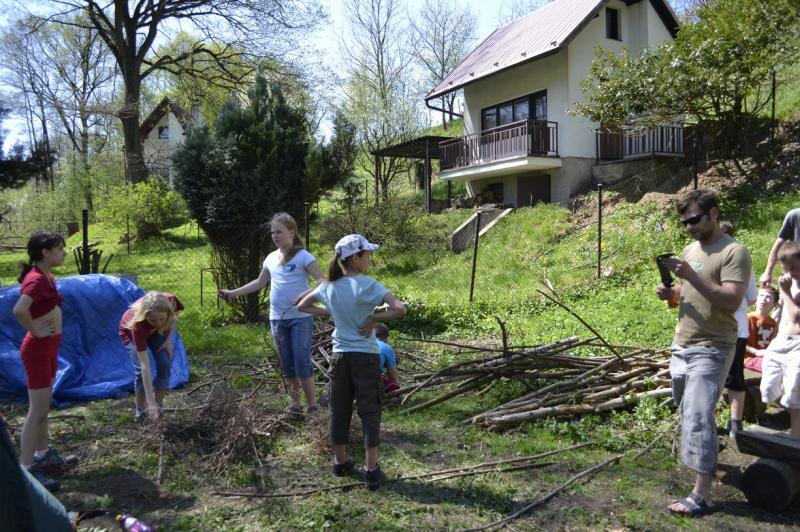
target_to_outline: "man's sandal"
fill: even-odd
[[[707,502],[704,498],[695,492],[691,492],[688,496],[681,500],[673,502],[683,505],[686,511],[677,510],[670,507],[669,511],[674,514],[692,517],[698,517],[712,513],[714,511],[714,507]]]

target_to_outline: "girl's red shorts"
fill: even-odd
[[[23,364],[26,370],[28,389],[38,389],[51,387],[57,371],[58,361],[57,353],[61,338],[61,334],[42,338],[37,338],[27,332],[20,348],[20,353]]]

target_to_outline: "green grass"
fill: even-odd
[[[212,491],[252,489],[257,483],[249,457],[220,474],[212,474],[204,457],[167,451],[164,484],[157,487],[158,442],[136,440],[129,399],[94,402],[70,408],[67,413],[84,416],[83,422],[53,421],[53,437],[59,445],[79,451],[85,463],[65,481],[62,496],[67,503],[116,509],[124,507],[168,530],[336,529],[341,530],[460,529],[487,523],[518,509],[578,471],[612,455],[645,446],[672,418],[671,408],[658,401],[645,401],[629,411],[564,420],[545,419],[502,433],[492,433],[460,421],[522,392],[521,383],[502,383],[482,396],[459,397],[411,416],[398,407],[387,407],[383,420],[382,466],[391,476],[468,465],[491,459],[532,454],[594,439],[593,447],[556,456],[548,468],[427,484],[417,481],[393,484],[374,494],[361,489],[290,499],[240,500],[214,496]],[[419,350],[443,364],[454,361],[452,354],[397,339],[402,334],[498,341],[497,316],[506,322],[512,344],[543,343],[573,334],[588,335],[581,323],[537,294],[543,280],[549,279],[567,304],[614,342],[662,347],[670,342],[676,315],[653,296],[658,277],[652,257],[667,251],[679,252],[688,241],[673,214],[649,205],[626,206],[604,220],[603,277],[596,279],[596,225],[574,231],[566,210],[553,204],[518,210],[504,219],[479,242],[475,303],[468,303],[471,250],[456,256],[444,251],[443,237],[467,217],[466,212],[423,216],[419,223],[431,240],[407,250],[389,246],[376,253],[372,274],[410,304],[409,316],[391,325],[396,348]],[[664,439],[640,462],[627,460],[574,487],[517,524],[518,529],[730,529],[753,530],[779,529],[787,519],[752,512],[736,489],[727,483],[715,487],[728,510],[700,522],[665,515],[666,502],[684,495],[692,477],[670,454],[671,438]],[[191,223],[148,242],[133,244],[130,256],[126,244],[116,244],[117,231],[99,225],[91,227],[91,240],[102,240],[105,255],[115,254],[108,271],[138,274],[142,288],[173,291],[188,304],[179,328],[192,360],[192,387],[226,372],[235,388],[246,393],[257,386],[255,379],[224,363],[261,364],[270,348],[265,325],[230,325],[211,299],[200,309],[199,269],[208,264],[209,247]],[[329,456],[316,448],[317,434],[307,426],[294,424],[262,438],[259,444],[265,460],[268,490],[282,491],[340,482],[329,475]],[[723,206],[753,256],[756,271],[760,273],[784,213],[800,201],[800,192],[794,191],[747,204],[734,197]],[[287,400],[278,386],[261,387],[258,397],[264,408],[281,408]],[[12,284],[20,254],[1,254],[0,283]],[[25,412],[23,405],[1,405],[11,422],[19,425]],[[324,265],[331,255],[312,233],[312,249]],[[172,400],[203,401],[205,390],[186,398],[177,391]],[[71,255],[57,276],[76,273]],[[363,448],[355,443],[353,452],[360,464]],[[422,391],[414,401],[432,397]],[[128,485],[139,486],[142,491],[132,493]]]

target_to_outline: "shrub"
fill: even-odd
[[[162,178],[153,176],[147,181],[134,184],[128,184],[118,187],[104,208],[98,213],[101,220],[107,222],[116,228],[126,228],[128,220],[133,228],[135,238],[143,239],[160,234],[162,230],[179,226],[187,222],[189,217],[185,202]]]

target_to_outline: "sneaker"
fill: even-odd
[[[46,475],[39,463],[35,463],[32,465],[27,467],[27,471],[44,487],[50,492],[54,492],[60,490],[60,484],[58,481],[51,478]]]
[[[341,477],[345,476],[349,474],[353,471],[354,467],[354,462],[352,458],[348,457],[346,461],[342,463],[336,463],[334,457],[332,468],[332,472],[334,476]]]
[[[304,413],[303,407],[299,404],[293,404],[286,408],[286,412],[290,417],[298,419],[302,418]]]
[[[366,485],[370,490],[375,490],[379,487],[382,482],[386,480],[386,476],[382,471],[379,465],[376,465],[376,467],[370,470],[364,470],[362,473],[362,478]]]
[[[742,421],[734,419],[730,419],[727,423],[726,428],[729,434],[729,437],[735,439],[737,433],[743,430]]]
[[[78,463],[78,458],[72,454],[62,458],[56,449],[52,447],[48,447],[48,449],[44,456],[39,456],[38,453],[34,455],[34,462],[41,467],[43,471],[60,471],[68,467],[72,467]]]

